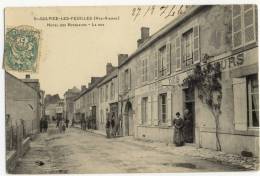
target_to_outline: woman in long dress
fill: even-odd
[[[180,114],[178,111],[176,114],[176,119],[175,117],[173,121],[174,129],[174,142],[176,146],[183,146],[184,142],[183,131],[184,122],[182,118],[181,119]]]

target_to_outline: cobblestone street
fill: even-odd
[[[222,163],[202,157],[190,156],[186,153],[182,153],[180,148],[176,148],[171,145],[167,145],[160,143],[152,143],[134,140],[130,137],[107,139],[103,136],[92,133],[86,132],[76,128],[69,128],[64,134],[60,134],[56,128],[52,126],[47,133],[39,135],[31,144],[31,149],[19,163],[16,169],[15,173],[37,174],[58,173],[112,173],[161,172],[188,172],[223,171],[240,171],[245,169],[241,167]],[[185,146],[188,150],[195,147]]]

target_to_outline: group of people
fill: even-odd
[[[94,118],[91,118],[91,116],[85,118],[84,116],[83,116],[80,121],[81,128],[82,130],[86,130],[87,128],[90,129],[96,129],[96,122]]]
[[[68,129],[69,123],[69,119],[65,118],[67,119],[62,118],[58,118],[57,121],[56,128],[59,128],[60,133],[64,133],[66,129],[67,127]]]
[[[106,126],[105,124],[106,130],[107,139],[108,138],[115,137],[120,135],[120,117],[118,118],[116,118],[116,116],[114,112],[110,112],[112,113],[108,113],[107,117]]]
[[[48,128],[48,119],[45,115],[45,117],[42,117],[40,120],[40,131],[41,133],[46,132],[47,132]]]
[[[185,142],[186,143],[192,143],[193,141],[193,126],[192,115],[187,108],[186,110],[185,108],[184,112],[184,116],[182,119],[179,112],[176,113],[176,117],[173,119],[174,133],[174,142],[176,146],[183,146]]]

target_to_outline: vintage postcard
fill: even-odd
[[[5,34],[3,62],[5,73],[5,118],[6,172],[13,174],[66,174],[157,173],[251,171],[259,171],[259,99],[258,66],[258,6],[253,4],[219,5],[157,5],[149,4],[145,6],[79,6],[33,7],[8,7],[4,9]]]

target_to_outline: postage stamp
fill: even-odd
[[[16,26],[18,27],[8,28],[5,36],[4,51],[4,67],[7,71],[8,70],[23,72],[36,72],[37,68],[37,62],[39,54],[39,52],[40,30],[35,29],[34,27],[28,26]]]

